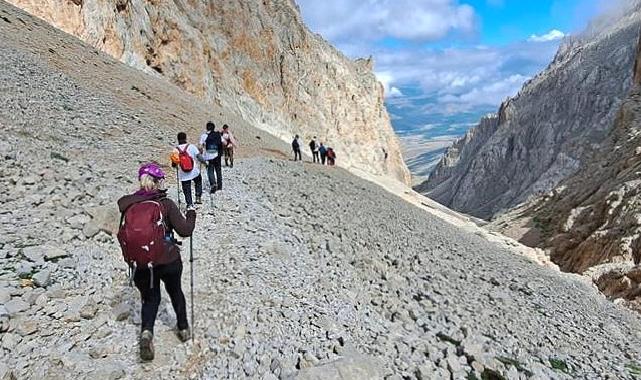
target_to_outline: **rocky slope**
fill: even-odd
[[[631,82],[630,71],[633,64],[641,17],[637,3],[615,22],[596,21],[584,34],[565,40],[554,60],[546,70],[527,83],[517,96],[502,104],[497,115],[486,118],[450,149],[426,182],[418,186],[418,190],[449,207],[482,218],[489,218],[524,201],[529,197],[548,191],[577,170],[605,139],[623,99],[627,95]]]
[[[373,76],[371,60],[351,61],[318,36],[313,34],[304,26],[299,10],[293,0],[279,0],[243,2],[216,1],[153,1],[131,0],[106,1],[58,0],[11,0],[10,2],[38,16],[129,65],[163,77],[201,99],[233,110],[251,124],[288,141],[296,134],[300,134],[306,142],[316,135],[336,149],[340,158],[337,162],[346,167],[355,167],[373,174],[391,176],[409,185],[410,177],[401,155],[400,145],[392,129],[383,101],[383,89]],[[390,154],[386,161],[383,149]]]
[[[125,267],[113,235],[116,198],[136,187],[132,177],[140,160],[163,159],[177,130],[197,124],[211,109],[177,88],[124,65],[0,1],[0,125],[2,129],[0,187],[0,378],[94,379],[147,378],[451,379],[468,378],[509,379],[636,378],[641,367],[641,317],[606,300],[580,277],[547,270],[472,233],[465,232],[340,169],[301,164],[264,156],[288,149],[222,108],[216,110],[222,120],[232,120],[246,143],[235,169],[225,171],[225,190],[199,212],[194,248],[196,342],[180,345],[172,331],[174,320],[166,298],[162,303],[156,330],[157,360],[144,364],[137,361],[138,294],[128,286]],[[183,282],[188,290],[187,263]]]

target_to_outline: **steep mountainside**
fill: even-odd
[[[516,237],[532,245],[539,245],[550,249],[551,257],[563,270],[589,274],[606,294],[614,298],[626,298],[634,302],[641,311],[641,271],[633,266],[641,261],[641,77],[639,71],[641,60],[641,50],[639,50],[634,71],[629,72],[630,77],[634,76],[635,85],[619,112],[610,135],[601,149],[594,154],[585,166],[549,195],[523,205],[519,211],[506,214],[494,223],[494,228],[505,231],[515,224],[523,225]]]
[[[78,37],[118,59],[137,68],[162,76],[203,100],[234,110],[253,125],[288,141],[297,133],[307,142],[315,135],[338,150],[338,163],[347,167],[352,166],[373,174],[390,176],[410,184],[409,173],[403,161],[399,143],[392,129],[383,101],[383,89],[373,76],[371,60],[351,61],[318,36],[311,33],[304,25],[296,4],[291,0],[277,0],[240,2],[215,0],[199,1],[172,0],[166,1],[120,0],[116,1],[48,0],[9,0],[14,4],[48,21],[57,27]]]
[[[582,36],[566,39],[551,65],[542,73],[527,83],[516,97],[502,104],[497,115],[485,119],[450,149],[426,182],[418,186],[418,190],[451,208],[483,218],[489,218],[501,211],[519,204],[533,195],[548,191],[577,170],[594,149],[605,139],[623,98],[627,95],[631,82],[630,71],[633,64],[641,17],[639,9],[635,6],[614,22],[597,21]]]

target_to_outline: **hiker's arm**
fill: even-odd
[[[199,141],[199,143],[197,147],[201,155],[202,153],[203,155],[205,148],[205,143],[206,139],[203,139],[201,135],[201,137]]]
[[[169,205],[168,210],[167,209],[169,221],[174,230],[182,237],[187,237],[191,236],[195,227],[196,216],[196,212],[193,210],[187,210],[185,218],[182,214],[174,202],[166,202],[170,204]]]

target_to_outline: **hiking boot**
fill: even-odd
[[[141,333],[139,342],[140,356],[143,361],[150,361],[154,359],[153,335],[152,331],[145,330]]]
[[[183,330],[178,329],[177,331],[177,335],[178,337],[181,342],[187,342],[191,337],[191,333],[189,328],[185,329],[181,329]]]
[[[202,204],[202,201],[201,196],[197,196],[195,202],[197,204]]]

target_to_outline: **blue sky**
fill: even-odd
[[[418,141],[451,138],[464,134],[482,115],[496,111],[502,101],[517,94],[522,85],[548,65],[565,36],[579,33],[594,16],[623,0],[322,0],[298,0],[303,17],[310,29],[320,34],[351,58],[374,56],[375,73],[385,88],[386,102],[395,130],[407,144],[414,144]]]
[[[421,102],[432,103],[435,107],[424,110],[451,113],[470,111],[481,106],[498,106],[505,97],[514,95],[525,81],[544,68],[553,56],[563,36],[580,31],[593,16],[616,0],[322,0],[298,0],[302,14],[309,27],[331,42],[351,58],[374,56],[376,74],[385,87],[388,99],[403,98],[404,88],[413,94],[404,104],[419,97]]]
[[[483,0],[465,1],[475,9],[480,21],[480,35],[481,43],[488,44],[505,44],[518,40],[524,40],[533,34],[541,35],[555,29],[568,33],[583,29],[585,23],[597,13],[603,6],[604,2],[593,0],[497,0],[493,1]]]

